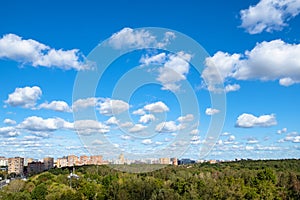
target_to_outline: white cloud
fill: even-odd
[[[7,127],[0,127],[0,135],[4,136],[5,137],[15,137],[19,135],[20,135],[20,133],[15,127],[9,126]]]
[[[243,55],[239,54],[230,54],[222,52],[217,52],[214,56],[207,58],[205,63],[206,67],[203,71],[202,76],[205,81],[210,91],[218,91],[218,84],[226,83],[227,79],[246,80],[253,80],[270,81],[279,80],[279,84],[285,86],[289,86],[293,84],[300,83],[300,60],[295,58],[300,57],[300,44],[289,44],[279,39],[273,41],[257,43],[255,47],[250,51],[246,51]],[[226,92],[237,90],[241,87],[236,84],[225,86]],[[217,76],[219,72],[220,76]]]
[[[8,125],[15,125],[17,122],[14,120],[6,118],[7,119],[4,119],[3,123],[7,124]]]
[[[142,115],[146,114],[144,110],[143,109],[139,109],[132,112],[134,113],[131,114],[138,115]]]
[[[234,135],[230,135],[228,139],[228,141],[234,141],[235,140],[235,136]]]
[[[144,123],[145,124],[155,120],[156,119],[154,115],[152,114],[146,114],[142,116],[141,116],[139,120],[140,123]]]
[[[248,9],[242,10],[240,12],[242,22],[241,27],[245,28],[247,32],[251,34],[255,34],[260,33],[264,31],[271,32],[275,30],[280,30],[288,24],[286,22],[298,15],[300,11],[300,2],[297,0],[261,0],[254,6],[250,6]]]
[[[120,127],[127,128],[134,126],[135,125],[131,122],[125,122],[121,124],[120,123]]]
[[[236,126],[239,127],[245,128],[260,127],[264,127],[273,126],[277,124],[276,118],[274,114],[266,115],[264,115],[257,117],[251,114],[243,113],[245,114],[240,115],[237,120],[236,122]]]
[[[130,131],[128,132],[135,133],[140,132],[147,128],[148,127],[141,124],[136,124],[128,130]]]
[[[121,135],[121,139],[126,140],[128,140],[132,138],[128,135]]]
[[[142,141],[142,145],[143,144],[147,145],[152,144],[152,140],[150,139],[145,139]]]
[[[145,48],[150,47],[157,48],[161,48],[165,46],[169,43],[171,39],[175,38],[175,34],[172,32],[166,32],[163,39],[161,41],[157,41],[156,36],[152,34],[148,31],[144,29],[140,29],[136,30],[131,28],[125,27],[127,28],[124,28],[118,32],[113,34],[110,38],[108,42],[109,45],[116,49],[124,49]]]
[[[178,117],[178,119],[177,120],[182,123],[185,122],[189,122],[194,120],[194,115],[192,114],[186,114],[188,115]]]
[[[199,133],[199,130],[197,129],[193,129],[190,133],[190,134],[195,135]]]
[[[170,110],[169,109],[163,102],[159,101],[158,102],[152,103],[144,106],[144,110],[151,112],[156,113],[166,112]]]
[[[93,97],[89,97],[91,98],[80,99],[76,100],[73,104],[72,109],[73,107],[73,111],[77,111],[81,109],[84,109],[90,107],[94,107],[96,106],[99,99],[100,98]]]
[[[247,144],[257,144],[259,141],[255,138],[248,138],[247,140]]]
[[[164,63],[164,66],[159,68],[159,74],[157,78],[158,81],[163,85],[162,90],[170,90],[175,92],[176,91],[180,90],[180,81],[186,80],[186,75],[188,74],[190,66],[189,63],[192,57],[190,54],[181,51],[175,54],[171,54],[168,56],[168,60]]]
[[[153,56],[146,55],[141,57],[140,62],[141,64],[142,62],[142,64],[147,66],[152,64],[153,65],[159,65],[163,64],[166,60],[167,56],[166,57],[166,53],[159,53],[161,54],[157,54]]]
[[[240,89],[240,85],[236,84],[231,84],[233,85],[229,84],[225,86],[225,91],[226,93],[231,92],[238,91]]]
[[[105,123],[108,125],[118,125],[119,123],[120,122],[116,119],[117,118],[113,116],[109,118]]]
[[[140,59],[140,63],[147,66],[151,64],[158,65],[162,65],[162,67],[158,68],[158,74],[159,72],[157,79],[162,85],[162,90],[166,90],[177,91],[180,89],[180,81],[185,80],[186,80],[186,75],[188,74],[190,66],[189,63],[192,57],[191,55],[182,51],[179,52],[175,54],[170,54],[166,55],[166,53],[162,53],[151,56],[148,55],[144,56]]]
[[[73,127],[72,123],[66,121],[60,118],[52,118],[44,119],[40,117],[34,116],[30,116],[32,117],[28,117],[22,121],[18,126],[17,124],[17,128],[27,130],[33,132],[48,132],[55,131],[59,129],[72,129]]]
[[[287,132],[287,128],[283,128],[283,129],[277,131],[277,135],[278,134],[286,133]]]
[[[208,115],[214,115],[220,112],[220,110],[212,108],[207,108],[205,112],[207,116]]]
[[[157,125],[155,129],[156,132],[166,132],[164,133],[176,132],[178,129],[178,127],[174,121],[166,121],[168,122],[163,122]]]
[[[60,50],[53,49],[48,46],[31,39],[22,39],[21,37],[14,34],[8,34],[3,36],[0,40],[0,58],[9,59],[26,64],[29,64],[35,67],[41,66],[44,67],[53,67],[62,69],[67,70],[71,69],[78,70],[86,70],[91,68],[84,61],[84,56],[80,53],[78,49],[66,50],[58,49]]]
[[[225,136],[230,135],[230,133],[229,132],[225,132],[220,135]]]
[[[36,105],[36,101],[39,99],[42,94],[42,90],[37,86],[34,86],[32,87],[16,88],[14,92],[10,94],[9,94],[8,98],[5,102],[5,103],[10,105],[11,106],[15,106],[13,107],[20,106],[26,108],[32,108]]]
[[[116,114],[119,114],[129,109],[129,104],[121,100],[117,100],[105,99],[103,102],[99,103],[100,109],[99,107],[100,114],[106,115],[108,116]]]
[[[93,145],[102,145],[103,143],[103,141],[97,139],[93,141],[92,144]]]
[[[38,109],[47,109],[56,111],[61,112],[71,112],[71,109],[67,103],[63,101],[53,101],[49,103],[47,102],[43,103],[38,106]]]
[[[109,126],[106,125],[102,123],[95,120],[78,120],[74,122],[74,128],[79,134],[83,135],[87,135],[97,133],[105,133],[109,132]]]

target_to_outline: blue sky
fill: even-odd
[[[106,159],[115,158],[121,153],[130,158],[173,156],[201,159],[224,159],[247,158],[257,159],[300,158],[300,129],[299,125],[300,97],[300,33],[299,22],[300,2],[296,0],[282,2],[278,0],[244,1],[233,0],[229,3],[221,1],[184,1],[161,2],[122,1],[110,2],[82,1],[69,2],[51,1],[2,2],[0,8],[0,102],[1,106],[0,133],[0,155],[8,157],[17,156],[41,158],[48,156],[59,157],[70,154],[102,154]],[[129,52],[115,59],[102,75],[94,93],[88,96],[88,89],[101,70],[102,62],[114,53],[122,54],[125,50]],[[224,106],[213,107],[210,96],[217,97],[226,94]],[[195,51],[185,40],[189,36],[206,50]],[[222,130],[207,134],[213,121],[222,126]],[[169,46],[182,42],[183,47],[177,51],[169,51]],[[166,28],[162,32],[142,27],[157,27]],[[205,147],[209,147],[209,154],[200,153]],[[131,85],[139,84],[136,90],[129,91]],[[107,48],[104,54],[99,53],[102,48]],[[89,77],[83,81],[79,78],[85,75]],[[78,88],[82,88],[82,93],[76,93]],[[202,62],[195,62],[200,55]],[[154,82],[146,85],[148,79]],[[225,116],[224,122],[220,119]]]

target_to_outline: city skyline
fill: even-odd
[[[232,160],[236,158],[267,159],[300,158],[300,128],[298,120],[300,116],[300,27],[300,4],[296,1],[281,2],[277,0],[245,1],[241,2],[236,0],[231,5],[221,2],[176,1],[171,4],[157,1],[149,2],[132,2],[132,6],[124,2],[117,2],[119,6],[114,8],[114,3],[89,1],[84,3],[76,2],[70,3],[55,1],[45,6],[40,2],[8,2],[2,3],[0,15],[2,18],[0,34],[0,114],[0,156],[11,157],[17,156],[38,158],[51,157],[57,158],[63,155],[101,155],[106,159],[115,158],[123,152],[128,159],[139,159],[146,156],[161,158],[161,154],[171,157],[211,160]],[[107,45],[112,49],[153,47],[158,49],[140,49],[121,56],[112,62],[103,74],[94,92],[94,96],[76,97],[74,93],[79,75],[98,72],[93,63],[88,62],[101,44]],[[193,49],[180,49],[174,53],[163,48],[180,38],[183,33],[203,46],[203,63],[195,63],[201,66],[202,71],[192,64],[198,53]],[[138,73],[144,74],[133,78],[142,79],[152,76],[155,83],[140,85],[126,99],[114,92],[132,86],[127,82],[136,80],[124,75]],[[225,120],[218,122],[223,126],[220,132],[215,133],[212,144],[207,135],[212,119],[224,114]],[[211,97],[220,93],[226,95],[224,106],[213,107]],[[190,87],[198,104],[182,110],[182,105],[194,105],[192,99],[179,100],[180,95],[184,96]],[[166,28],[162,37],[150,29],[142,27],[157,27]],[[208,143],[212,148],[207,155],[198,154]],[[95,116],[84,116],[84,109],[92,109]],[[171,152],[166,155],[164,148]],[[99,56],[108,57],[108,53]],[[87,78],[86,85],[91,81]],[[123,86],[118,90],[118,84]],[[184,134],[184,139],[180,138]]]

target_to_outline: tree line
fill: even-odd
[[[145,199],[153,200],[214,199],[300,199],[300,160],[292,159],[288,160],[249,161],[227,162],[212,164],[207,163],[178,166],[168,166],[159,170],[146,173],[129,173],[118,171],[108,166],[84,166],[76,168],[76,174],[80,177],[77,179],[69,179],[70,169],[53,169],[31,177],[27,181],[19,180],[14,180],[7,186],[0,190],[0,199],[29,200],[29,199],[42,200],[76,200],[87,199],[91,200],[102,199],[138,200]]]

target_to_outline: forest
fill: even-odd
[[[26,181],[18,179],[12,181],[0,191],[0,199],[6,200],[25,200],[29,199],[42,200],[74,200],[85,199],[94,200],[99,199],[138,200],[144,199],[155,200],[212,199],[300,199],[300,160],[294,159],[287,160],[245,160],[233,162],[225,162],[213,164],[206,163],[186,165],[174,166],[169,165],[162,169],[146,173],[128,173],[119,171],[105,165],[99,166],[89,166],[75,167],[76,173],[79,177],[70,180],[68,177],[72,169],[66,168],[64,169],[58,168],[29,177]]]

